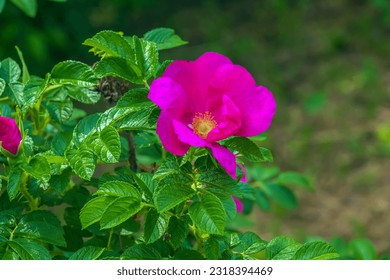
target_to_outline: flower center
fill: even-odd
[[[209,132],[217,126],[217,122],[214,119],[214,117],[211,112],[207,111],[204,113],[196,113],[194,119],[193,117],[192,127],[194,132],[203,139],[206,139]]]

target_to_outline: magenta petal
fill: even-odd
[[[228,95],[238,108],[242,115],[242,125],[239,131],[234,135],[246,137],[257,135],[262,132],[268,129],[276,110],[276,102],[269,90],[262,86],[256,86],[254,79],[246,69],[238,65],[225,65],[221,67],[215,75],[215,79],[213,82],[213,89],[220,94]]]
[[[239,136],[248,137],[257,135],[267,130],[271,124],[274,115],[276,110],[276,102],[272,94],[268,89],[263,86],[260,86],[255,88],[255,89],[251,95],[251,100],[246,100],[242,102],[242,106],[246,106],[247,110],[243,118],[244,120],[241,128],[236,135]]]
[[[238,131],[241,126],[242,121],[241,120],[241,113],[237,107],[231,99],[225,94],[222,99],[222,103],[223,103],[222,107],[220,111],[214,111],[215,117],[218,123],[217,127],[210,131],[207,137],[207,142],[213,142],[221,140],[229,137],[233,135]]]
[[[160,138],[163,145],[165,149],[173,154],[181,156],[185,154],[188,150],[190,146],[187,144],[180,141],[177,134],[176,134],[174,129],[172,120],[170,116],[167,112],[162,111],[160,115],[157,123],[157,127],[156,131]]]
[[[208,147],[209,145],[206,141],[201,138],[196,134],[191,129],[180,122],[176,120],[173,120],[173,125],[175,133],[178,135],[179,140],[183,142],[192,146],[201,147]]]
[[[150,99],[163,110],[173,109],[177,110],[181,108],[185,108],[187,103],[187,97],[180,85],[171,79],[162,77],[162,78],[157,79],[152,83],[150,87],[150,91],[147,97]]]
[[[20,131],[14,119],[0,116],[0,142],[2,142],[2,147],[9,152],[15,155],[16,155],[21,141],[22,139]]]
[[[224,147],[216,143],[211,143],[210,147],[214,156],[221,165],[231,177],[236,178],[236,158],[234,154],[231,151]]]
[[[242,213],[243,211],[243,204],[237,197],[233,196],[233,199],[236,205],[237,211],[237,212]]]
[[[241,170],[243,176],[240,181],[243,182],[247,182],[247,173],[244,167],[241,163],[237,163],[237,164]]]

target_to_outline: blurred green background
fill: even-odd
[[[282,170],[300,171],[308,175],[317,187],[314,193],[298,192],[300,205],[296,210],[286,211],[275,205],[269,213],[255,211],[250,218],[254,223],[251,227],[265,239],[270,239],[276,234],[291,235],[298,239],[319,236],[329,239],[339,235],[342,239],[369,238],[379,253],[390,252],[390,218],[390,86],[390,0],[325,0],[321,1],[299,0],[240,0],[176,1],[140,0],[69,0],[64,3],[39,0],[36,17],[29,17],[9,1],[0,0],[0,6],[5,3],[0,18],[0,58],[12,57],[17,61],[16,44],[22,50],[31,73],[42,76],[59,61],[72,59],[94,64],[94,58],[81,43],[87,38],[104,29],[122,31],[126,34],[142,36],[146,31],[156,27],[171,27],[184,39],[190,41],[189,45],[162,53],[162,59],[192,59],[207,51],[216,51],[227,55],[236,63],[245,66],[254,76],[258,83],[267,86],[274,94],[278,103],[277,113],[268,134],[270,138],[266,144],[274,152],[275,162]]]

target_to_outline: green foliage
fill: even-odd
[[[273,162],[271,151],[256,144],[260,138],[233,137],[219,142],[237,155],[238,166],[248,165],[248,184],[230,177],[207,149],[193,147],[182,158],[165,152],[155,132],[159,109],[148,97],[150,80],[160,76],[171,61],[159,62],[159,51],[180,46],[186,43],[170,28],[159,28],[146,33],[143,38],[124,36],[121,32],[103,31],[83,42],[99,60],[93,67],[81,62],[69,60],[56,64],[44,79],[30,75],[22,54],[18,49],[22,67],[12,59],[1,60],[0,68],[1,114],[15,118],[24,136],[17,155],[12,155],[1,149],[0,184],[5,187],[0,193],[0,259],[65,259],[78,260],[101,259],[330,259],[338,257],[334,247],[322,241],[301,244],[289,238],[277,237],[268,242],[252,232],[241,233],[233,224],[238,215],[233,196],[246,202],[255,201],[263,210],[269,210],[273,201],[288,209],[297,208],[297,199],[289,187],[296,186],[311,190],[311,185],[304,176],[294,172],[269,171],[263,164]],[[127,88],[118,94],[119,100],[104,111],[91,112],[102,94],[110,94],[102,85],[102,79],[119,77],[125,81]],[[367,249],[354,245],[355,251],[367,257]],[[61,205],[61,211],[45,211],[45,208]],[[80,103],[89,108],[88,113],[78,108]]]
[[[10,0],[11,4],[12,3],[22,11],[26,15],[30,17],[35,17],[37,13],[38,7],[38,5],[37,0]],[[6,0],[0,0],[0,14],[5,6]],[[65,2],[68,0],[49,0],[47,1],[58,2]]]
[[[185,41],[184,41],[177,35],[176,35],[174,30],[170,28],[157,28],[145,33],[143,38],[148,41],[154,42],[156,45],[158,50],[168,49],[177,47],[189,43]]]

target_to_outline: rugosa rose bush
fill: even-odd
[[[14,119],[6,117],[0,116],[0,142],[2,143],[2,147],[9,152],[15,155],[16,155],[17,152],[22,138],[21,135],[20,131]]]
[[[250,213],[255,204],[267,212],[274,203],[286,209],[296,208],[297,201],[290,187],[294,185],[311,188],[304,176],[293,172],[279,172],[277,168],[265,166],[273,161],[270,150],[258,145],[266,138],[261,132],[268,129],[275,111],[275,101],[270,91],[256,84],[251,75],[242,67],[234,64],[225,56],[215,53],[206,53],[194,61],[159,61],[159,51],[186,44],[172,29],[159,28],[146,33],[142,38],[111,31],[103,31],[83,42],[99,59],[92,67],[82,62],[67,60],[59,63],[43,78],[30,75],[20,51],[21,67],[11,58],[0,61],[0,140],[4,149],[0,149],[0,253],[0,259],[299,259],[338,258],[335,249],[325,242],[317,241],[301,244],[287,237],[276,237],[268,242],[252,232],[242,232],[242,215],[236,212]],[[95,105],[102,96],[111,103]],[[19,120],[23,133],[19,132],[14,119]],[[102,105],[108,106],[107,110],[99,111]],[[84,103],[83,109],[77,108],[79,103]]]
[[[245,68],[234,64],[226,57],[217,53],[208,52],[204,54],[194,61],[175,61],[169,65],[161,77],[155,80],[150,87],[149,98],[162,109],[157,124],[157,132],[165,149],[176,155],[182,156],[187,153],[190,146],[210,148],[214,156],[225,170],[234,178],[236,178],[236,157],[230,150],[220,145],[218,141],[234,136],[248,137],[257,135],[269,128],[276,109],[276,103],[270,91],[263,86],[257,86],[253,78]]]

